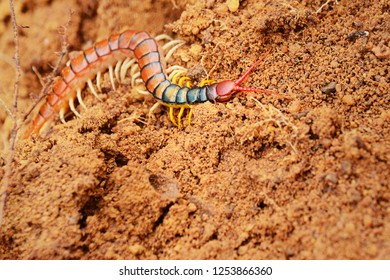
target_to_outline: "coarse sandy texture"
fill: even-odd
[[[260,87],[290,96],[291,100],[255,93],[238,93],[226,104],[205,103],[194,107],[192,125],[179,129],[171,124],[164,108],[157,110],[146,125],[148,112],[154,102],[152,97],[136,95],[129,85],[120,85],[116,91],[112,90],[106,75],[101,103],[85,89],[87,110],[78,109],[83,115],[82,119],[70,118],[66,124],[56,124],[47,136],[18,141],[0,238],[0,259],[390,259],[390,104],[390,7],[388,1],[318,1],[242,1],[237,12],[229,12],[226,1],[127,1],[115,0],[91,1],[24,0],[16,2],[18,24],[30,26],[20,32],[22,73],[19,103],[26,107],[32,102],[28,94],[36,95],[42,87],[32,69],[32,65],[44,76],[48,75],[56,61],[61,42],[57,29],[68,21],[69,10],[73,11],[67,31],[70,51],[83,49],[115,32],[130,28],[149,31],[153,36],[164,32],[186,41],[186,45],[177,51],[168,65],[179,64],[189,69],[189,75],[195,82],[207,78],[218,80],[236,79],[267,50],[273,51],[245,82],[245,86]],[[1,97],[11,105],[14,78],[12,25],[7,0],[0,3],[0,35]],[[11,122],[0,109],[2,148],[6,147]],[[6,160],[2,153],[0,176],[4,174]]]

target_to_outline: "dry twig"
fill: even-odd
[[[19,87],[19,83],[21,74],[20,69],[20,65],[18,27],[16,19],[14,7],[13,0],[9,0],[12,21],[13,25],[14,39],[14,56],[16,71],[16,76],[14,84],[14,92],[12,108],[8,110],[11,114],[11,117],[13,121],[13,127],[11,133],[9,150],[7,156],[4,175],[0,189],[0,228],[1,228],[4,212],[7,194],[7,190],[9,186],[14,155],[14,149],[19,125],[18,124],[18,107]]]
[[[317,14],[321,12],[324,7],[329,4],[332,0],[328,0],[322,5],[321,6],[318,10],[317,8],[317,11],[315,13]],[[333,1],[337,4],[338,4],[338,1],[336,0]]]

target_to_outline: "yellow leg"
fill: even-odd
[[[181,107],[178,115],[178,126],[179,130],[181,126],[181,119],[185,109],[185,107]]]
[[[212,84],[216,82],[215,80],[204,80],[200,82],[199,87],[201,87],[208,84]]]
[[[173,107],[169,107],[169,116],[171,121],[174,125],[178,126],[178,125],[175,120],[173,112],[174,107],[173,109]]]
[[[187,71],[185,70],[175,70],[171,73],[170,78],[173,84],[178,84],[178,80],[181,80],[178,78],[182,75],[187,73]]]
[[[185,76],[184,76],[180,78],[178,82],[178,84],[181,88],[185,83],[187,87],[191,87],[191,82],[190,84],[191,79],[189,77]]]
[[[190,111],[188,115],[188,125],[190,126],[191,125],[191,121],[193,110],[194,109],[190,108],[189,107]]]

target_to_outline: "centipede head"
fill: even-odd
[[[235,90],[236,85],[234,81],[230,80],[224,80],[226,81],[219,82],[216,87],[216,99],[214,99],[218,102],[224,102],[230,99]]]

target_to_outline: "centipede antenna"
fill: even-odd
[[[254,69],[254,68],[262,62],[271,51],[270,49],[269,51],[268,51],[246,71],[239,79],[235,81],[235,83],[237,86],[246,80],[249,75]]]
[[[114,79],[114,71],[112,66],[109,66],[108,70],[109,68],[109,71],[110,81],[112,85],[112,87],[114,90],[115,91],[116,89]]]
[[[101,85],[101,73],[100,70],[97,74],[96,79],[96,84],[99,91],[100,92],[102,92]],[[97,96],[97,95],[98,94],[94,95]],[[92,86],[92,83],[91,84]]]
[[[71,111],[77,116],[75,117],[81,118],[81,116],[79,112],[75,109],[74,103],[74,99],[72,98],[69,99],[69,104]]]
[[[82,99],[81,93],[81,89],[79,87],[77,90],[77,98],[80,105],[86,110],[87,108],[85,104]]]
[[[91,91],[94,96],[100,101],[102,101],[96,92],[94,88],[91,80],[89,78],[87,82],[89,88],[90,88]]]
[[[115,77],[118,83],[120,84],[121,82],[119,73],[121,68],[122,62],[124,61],[120,60],[119,60],[116,65],[115,68]]]

